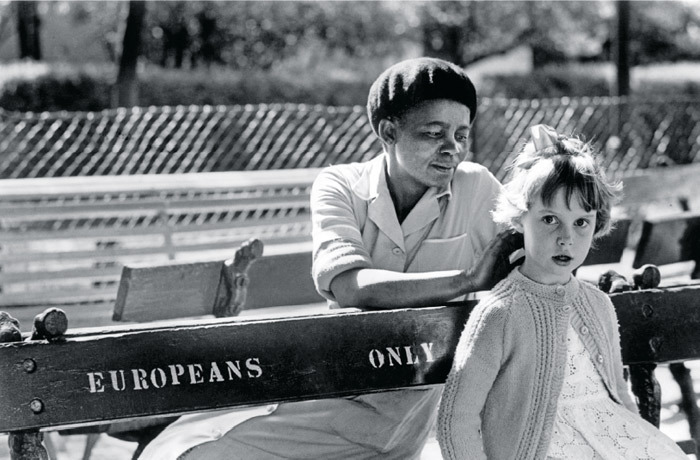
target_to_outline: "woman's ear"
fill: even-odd
[[[385,143],[389,145],[393,145],[396,141],[397,135],[397,124],[395,120],[389,119],[381,119],[378,125],[378,134],[380,139]]]

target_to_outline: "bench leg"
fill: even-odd
[[[90,460],[93,449],[100,437],[100,433],[91,433],[87,435],[86,440],[85,447],[82,459],[85,460]]]
[[[692,380],[689,369],[682,363],[673,363],[668,365],[673,377],[680,387],[681,395],[681,402],[680,407],[685,414],[689,423],[690,435],[697,444],[700,440],[700,411],[697,406],[695,393]]]
[[[8,443],[10,450],[10,456],[11,460],[48,460],[49,456],[43,445],[44,434],[38,431],[26,431],[22,432],[15,432],[9,433]]]
[[[629,366],[632,391],[637,399],[640,416],[658,428],[660,423],[661,390],[658,382],[654,375],[656,364],[652,363],[644,363]]]

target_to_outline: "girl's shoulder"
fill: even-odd
[[[589,282],[580,279],[579,283],[581,292],[583,293],[590,299],[597,304],[613,305],[611,301],[608,294],[603,291]]]
[[[489,291],[482,295],[476,308],[486,311],[500,312],[504,314],[510,314],[522,294],[520,288],[506,277],[498,283]]]

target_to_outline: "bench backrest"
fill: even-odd
[[[100,423],[112,420],[158,414],[173,414],[235,406],[347,395],[444,382],[451,365],[452,356],[472,303],[431,308],[362,312],[336,312],[321,316],[250,321],[230,319],[198,321],[187,325],[113,327],[102,331],[84,331],[68,334],[58,341],[33,340],[0,344],[0,388],[7,389],[0,393],[0,431]],[[700,285],[611,294],[621,323],[623,359],[627,364],[656,363],[700,358],[700,316],[695,313],[700,300]]]
[[[289,283],[279,289],[258,289],[259,283],[252,282],[248,306],[312,302],[318,300],[310,280],[310,230],[308,194],[318,169],[167,175],[91,177],[7,180],[0,181],[0,267],[0,305],[29,320],[49,304],[68,304],[82,325],[106,324],[111,320],[110,311],[116,298],[122,266],[135,267],[201,262],[217,264],[231,256],[237,245],[251,237],[260,237],[267,246],[266,254],[252,270],[253,279],[258,278],[256,272],[273,273],[280,264],[265,261],[266,257],[289,253],[294,260],[286,274]],[[625,208],[645,205],[654,200],[674,200],[690,192],[692,181],[700,172],[700,164],[635,172],[625,177]],[[613,233],[597,242],[598,248],[591,251],[584,265],[618,262],[627,243],[633,218],[624,216]],[[129,318],[129,313],[117,306],[117,317]],[[219,282],[206,276],[201,285]],[[285,280],[275,275],[266,279]]]
[[[700,212],[683,212],[656,218],[649,218],[644,221],[640,238],[633,265],[634,269],[648,263],[662,265],[686,261],[694,261],[697,267],[700,263]]]
[[[224,297],[225,283],[222,272],[225,268],[223,260],[185,264],[173,264],[157,266],[124,267],[119,290],[113,312],[113,320],[139,322],[213,315],[217,299]],[[311,275],[311,251],[306,251],[260,257],[248,269],[247,297],[244,308],[249,309],[317,303],[325,300],[316,292]]]

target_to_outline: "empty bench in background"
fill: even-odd
[[[222,260],[232,257],[236,246],[252,237],[266,240],[267,255],[310,251],[310,228],[309,191],[318,169],[163,175],[88,177],[45,179],[0,180],[0,306],[22,320],[30,319],[48,305],[68,305],[76,313],[71,315],[77,325],[89,326],[110,323],[111,305],[116,298],[118,281],[124,264]],[[107,301],[108,307],[94,304]]]

